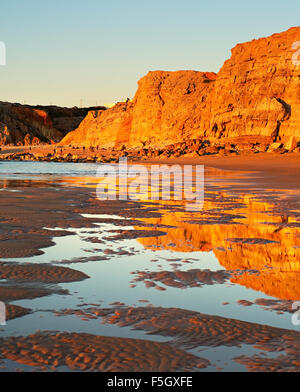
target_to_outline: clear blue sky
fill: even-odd
[[[168,70],[191,69],[203,71],[218,71],[224,62],[230,55],[230,50],[235,44],[286,30],[290,27],[299,25],[300,17],[300,0],[294,0],[202,0],[58,0],[0,0],[1,19],[0,28],[0,40],[7,45],[7,67],[0,66],[0,100],[38,104],[79,105],[82,98],[84,105],[89,105],[111,103],[134,95],[138,79],[150,70]]]

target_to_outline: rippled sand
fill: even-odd
[[[0,329],[2,367],[7,370],[24,369],[62,370],[137,371],[187,370],[192,371],[238,370],[299,371],[299,327],[292,324],[293,302],[300,299],[300,223],[299,192],[291,187],[277,189],[275,182],[269,189],[260,185],[262,174],[221,171],[207,168],[204,209],[189,213],[182,202],[120,201],[101,202],[95,198],[95,178],[88,176],[8,174],[0,175],[0,301],[6,302],[7,324]]]

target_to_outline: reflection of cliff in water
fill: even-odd
[[[274,198],[271,202],[260,201],[252,196],[233,197],[228,194],[219,192],[207,194],[204,209],[198,213],[189,214],[184,211],[161,210],[163,217],[147,219],[147,224],[175,226],[175,228],[165,229],[167,235],[159,237],[138,239],[146,248],[157,249],[166,249],[183,252],[199,251],[206,252],[213,251],[222,266],[228,270],[237,269],[256,269],[260,271],[259,276],[246,274],[232,279],[232,282],[240,284],[252,289],[261,291],[268,295],[283,299],[300,300],[300,212],[293,209],[285,199]]]

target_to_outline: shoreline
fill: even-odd
[[[0,161],[4,162],[9,161],[37,161],[69,163],[117,163],[121,156],[127,155],[129,164],[186,165],[203,165],[216,169],[243,172],[251,172],[255,174],[253,179],[249,176],[249,182],[255,181],[259,187],[264,186],[279,189],[300,190],[300,154],[293,152],[283,154],[264,152],[254,154],[228,155],[229,156],[216,155],[169,157],[160,157],[158,158],[131,156],[127,153],[122,155],[122,151],[102,150],[67,147],[59,147],[56,145],[43,145],[41,146],[21,147],[9,146],[2,148],[0,152]]]
[[[243,366],[245,370],[296,369],[296,346],[299,342],[299,334],[290,323],[291,302],[298,299],[299,244],[298,209],[294,203],[287,203],[272,192],[261,195],[257,190],[260,177],[262,187],[272,178],[274,187],[280,185],[277,176],[286,184],[299,181],[295,173],[300,173],[300,158],[295,155],[258,154],[254,156],[246,156],[155,159],[132,160],[128,164],[206,164],[208,173],[217,174],[216,187],[209,188],[206,209],[187,218],[180,206],[156,203],[124,201],[101,201],[92,196],[91,187],[78,189],[72,178],[63,186],[55,178],[48,181],[8,181],[1,195],[2,243],[1,255],[8,259],[0,264],[0,274],[9,284],[2,284],[2,299],[7,298],[12,302],[26,300],[26,307],[14,309],[9,302],[9,318],[15,317],[14,335],[3,337],[1,342],[6,351],[2,358],[15,360],[11,367],[26,363],[36,370],[46,362],[58,371],[62,365],[72,369],[91,370],[106,363],[125,366],[116,353],[119,347],[143,366],[141,356],[135,354],[141,346],[149,345],[155,348],[147,351],[153,363],[163,348],[163,356],[172,360],[173,356],[191,364],[194,359],[185,345],[189,343],[202,350],[197,363],[212,370],[222,367],[231,370]],[[95,346],[99,345],[100,359],[92,353],[85,353],[87,363],[77,360],[87,342]],[[281,351],[285,356],[253,356],[253,350],[259,344],[268,351]],[[226,354],[226,361],[218,361],[218,354],[210,352],[216,349],[216,345]],[[149,342],[147,332],[157,330],[158,324],[161,331],[153,341]],[[42,347],[47,359],[37,359],[35,345]],[[162,345],[160,339],[165,336],[177,347]],[[69,317],[73,317],[75,327],[67,328]],[[137,365],[130,362],[127,370],[136,371]],[[106,327],[113,328],[113,336],[106,336]],[[209,298],[212,289],[221,294]],[[70,248],[71,252],[61,253],[62,248]],[[220,173],[213,171],[211,167],[220,167]],[[231,285],[235,285],[237,292],[233,295]],[[133,339],[138,324],[139,335]],[[121,329],[130,325],[130,332]],[[112,292],[111,287],[122,287]],[[24,281],[15,283],[20,276]],[[207,310],[207,297],[211,306]],[[251,305],[251,313],[245,310]],[[104,345],[104,354],[100,349]]]

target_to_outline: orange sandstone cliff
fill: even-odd
[[[285,141],[292,136],[300,137],[300,68],[293,64],[292,57],[294,52],[291,47],[295,41],[300,40],[300,27],[294,27],[285,32],[243,44],[239,44],[233,49],[231,58],[225,62],[218,75],[213,92],[210,96],[210,104],[211,112],[209,124],[204,124],[204,135],[219,138],[246,138],[254,135],[259,141],[266,137],[274,141]]]
[[[208,140],[212,145],[233,144],[240,146],[252,144],[264,148],[275,142],[296,147],[300,137],[300,68],[291,60],[295,52],[292,48],[293,43],[300,40],[300,27],[294,27],[284,32],[242,44],[238,44],[232,51],[232,57],[225,62],[219,73],[188,71],[168,72],[160,71],[150,72],[139,81],[137,92],[132,102],[120,103],[106,111],[95,111],[90,113],[75,131],[71,132],[61,142],[67,144],[91,146],[98,145],[105,148],[120,148],[124,145],[128,148],[141,148],[145,147],[162,148],[169,145],[194,139],[203,141]],[[292,144],[291,138],[296,138]]]
[[[78,129],[72,132],[68,133],[61,143],[67,145],[71,144],[75,145],[94,146],[98,146],[102,148],[113,148],[128,144],[132,121],[132,111],[133,105],[129,102],[124,103],[119,103],[110,109],[108,110],[96,110],[90,111],[80,125]]]

